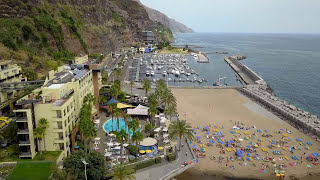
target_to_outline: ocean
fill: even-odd
[[[273,90],[275,95],[285,100],[294,105],[320,117],[320,34],[246,34],[242,33],[237,34],[229,33],[187,33],[185,34],[175,34],[175,45],[189,45],[194,49],[209,53],[210,63],[203,64],[188,60],[190,67],[198,72],[200,76],[209,81],[200,85],[211,85],[221,77],[225,77],[225,82],[229,85],[239,85],[232,70],[224,61],[224,57],[230,55],[245,55],[247,59],[240,61],[246,65],[261,76]],[[225,51],[229,53],[228,55],[224,54],[210,54],[213,52],[220,52]]]

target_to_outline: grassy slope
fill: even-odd
[[[51,173],[51,169],[53,164],[53,162],[19,162],[16,166],[12,173],[8,176],[7,180],[47,180]]]

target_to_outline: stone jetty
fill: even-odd
[[[238,90],[245,95],[261,104],[287,122],[292,125],[299,130],[320,141],[320,119],[315,115],[313,115],[279,98],[268,92],[267,91],[268,86],[264,85],[250,85],[245,87]]]

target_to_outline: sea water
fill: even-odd
[[[194,49],[209,53],[210,63],[203,64],[188,60],[191,68],[196,70],[200,75],[209,81],[200,85],[211,85],[221,77],[226,77],[225,81],[229,85],[240,85],[235,79],[234,73],[230,67],[224,61],[224,56],[235,55],[246,55],[247,59],[240,61],[259,74],[271,87],[274,91],[275,95],[307,111],[320,116],[320,34],[243,34],[221,33],[189,33],[185,34],[175,34],[176,42],[173,44],[180,45],[185,45],[185,44],[197,46]],[[214,52],[222,52],[223,50],[230,54],[210,54]]]

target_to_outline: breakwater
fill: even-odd
[[[267,85],[253,85],[238,89],[240,92],[256,102],[257,102],[276,115],[282,119],[286,121],[297,129],[314,138],[320,142],[320,119],[315,115],[313,115],[301,109],[296,107],[281,99],[267,92]]]
[[[265,82],[260,76],[245,65],[238,61],[238,59],[232,56],[227,56],[229,57],[225,57],[224,59],[235,72],[240,81],[243,85],[253,85],[262,84],[266,84]]]
[[[257,102],[269,110],[282,119],[286,121],[293,126],[299,130],[315,138],[320,142],[320,119],[315,115],[313,115],[279,98],[275,96],[271,93],[269,93],[270,89],[266,82],[256,73],[246,66],[239,62],[238,58],[233,56],[229,56],[224,59],[235,72],[237,77],[244,86],[245,87],[236,89],[246,96]]]

